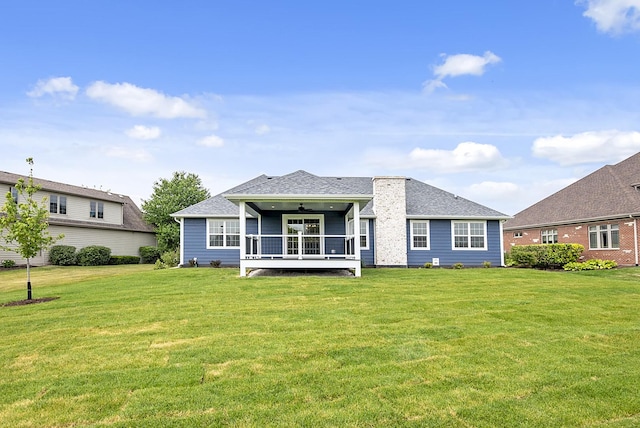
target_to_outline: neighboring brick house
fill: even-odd
[[[89,245],[100,245],[110,248],[113,255],[139,255],[139,246],[156,246],[155,230],[144,221],[141,211],[129,197],[124,195],[46,180],[34,178],[34,183],[42,187],[34,196],[34,200],[39,202],[46,197],[49,210],[49,232],[52,237],[64,233],[64,238],[55,244],[75,246],[78,250]],[[28,180],[26,176],[0,171],[0,208],[5,202],[5,196],[9,191],[17,201],[18,195],[14,186],[20,178]],[[0,260],[13,260],[19,264],[27,263],[16,252],[0,250]],[[42,252],[30,262],[34,265],[48,264],[48,252]]]
[[[314,269],[341,268],[354,270],[356,276],[360,276],[361,266],[421,266],[428,262],[445,266],[461,263],[467,266],[482,266],[486,261],[497,267],[503,264],[502,224],[509,216],[414,179],[403,177],[319,177],[303,170],[282,176],[260,176],[220,194],[173,214],[181,225],[181,265],[196,258],[204,266],[218,259],[222,264],[240,266],[240,275],[246,275],[247,269],[261,268],[286,269]]]
[[[639,265],[638,220],[640,216],[640,152],[614,165],[607,165],[517,214],[504,224],[504,240],[506,250],[515,245],[521,245],[547,243],[576,243],[585,246],[584,259],[601,259],[614,260],[620,265]]]

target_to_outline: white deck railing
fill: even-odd
[[[352,259],[356,258],[354,242],[356,235],[310,235],[299,232],[295,234],[246,234],[246,259],[297,259],[301,260],[314,259]]]

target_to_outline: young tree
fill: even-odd
[[[26,158],[27,162],[30,166],[30,173],[27,182],[21,177],[15,185],[18,195],[17,203],[10,191],[7,193],[5,202],[0,211],[0,237],[5,242],[0,248],[18,253],[27,260],[27,299],[32,300],[32,291],[30,277],[30,259],[34,257],[42,250],[46,250],[64,235],[53,237],[49,235],[48,226],[49,212],[46,197],[39,203],[33,199],[36,192],[41,189],[39,185],[34,184],[32,172],[34,163],[32,158]]]
[[[156,226],[156,230],[159,250],[163,252],[177,249],[179,245],[180,234],[179,225],[170,215],[187,207],[209,198],[211,193],[203,187],[200,179],[197,175],[181,171],[173,173],[171,180],[161,179],[154,183],[153,192],[149,200],[142,200],[142,207],[146,221]]]

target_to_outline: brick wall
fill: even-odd
[[[638,219],[623,219],[614,221],[598,222],[550,227],[504,231],[504,239],[505,251],[508,252],[511,247],[515,245],[525,245],[538,244],[542,243],[541,238],[542,230],[551,229],[558,229],[558,243],[574,243],[583,245],[585,249],[583,253],[584,259],[595,259],[614,260],[620,265],[627,266],[636,265],[636,256],[634,238],[634,224]],[[589,225],[617,224],[619,228],[619,249],[589,249]],[[515,233],[522,234],[516,238]],[[639,221],[637,226],[640,227]]]

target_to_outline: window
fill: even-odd
[[[465,222],[453,221],[453,249],[486,249],[486,222]]]
[[[410,220],[410,229],[411,249],[425,250],[429,250],[429,220]]]
[[[240,245],[240,225],[239,220],[231,219],[208,219],[208,248],[217,248],[234,247],[238,248]]]
[[[11,195],[14,202],[15,203],[17,204],[18,202],[18,192],[17,188],[13,187],[11,187],[10,190]]]
[[[67,214],[66,196],[59,196],[52,193],[49,198],[49,212],[56,214]]]
[[[523,235],[522,232],[514,232],[513,235],[514,238],[522,238]]]
[[[368,237],[369,233],[369,221],[366,219],[360,219],[360,245],[361,249],[368,249],[369,247],[368,243],[369,239]],[[348,234],[354,234],[353,220],[349,220],[348,227]]]
[[[558,234],[557,229],[547,229],[541,231],[541,240],[542,244],[551,244],[558,243]]]
[[[93,218],[97,218],[101,219],[104,218],[104,206],[103,202],[90,201],[90,217]]]
[[[589,226],[589,249],[619,249],[619,226],[616,224],[608,224],[606,225],[601,225]]]

